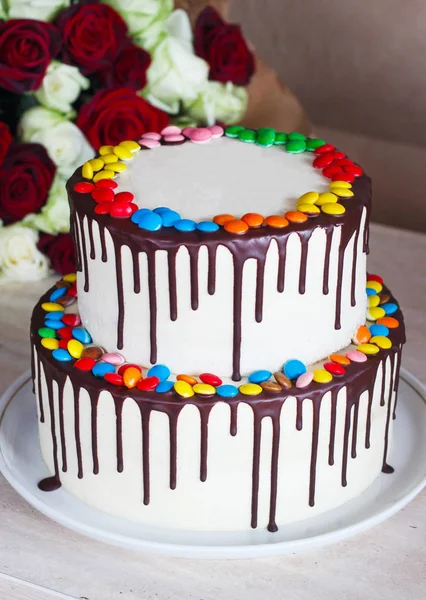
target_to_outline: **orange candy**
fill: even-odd
[[[386,316],[381,318],[376,321],[377,324],[380,324],[385,326],[391,329],[393,328],[397,328],[399,326],[399,322],[396,318]]]
[[[274,228],[283,228],[287,226],[288,226],[289,222],[287,219],[281,216],[277,215],[271,215],[273,216],[268,216],[265,220],[266,225],[267,225]]]
[[[358,345],[366,343],[368,343],[371,338],[371,333],[368,328],[364,325],[359,327],[356,333],[353,338],[353,340],[354,344]]]
[[[224,224],[228,221],[235,220],[235,216],[228,214],[219,214],[221,215],[217,215],[213,218],[213,222],[220,226],[224,226]]]
[[[308,220],[308,217],[303,213],[299,211],[289,211],[285,213],[285,216],[287,220],[293,223],[302,223]]]
[[[240,235],[244,234],[248,231],[249,227],[244,221],[236,219],[225,221],[224,228],[227,232]]]
[[[135,387],[140,380],[141,380],[142,376],[141,372],[135,367],[128,367],[124,372],[123,377],[124,383],[126,387],[130,389]]]
[[[198,383],[197,379],[195,377],[185,374],[180,374],[175,378],[179,381],[183,381],[193,386],[194,385]]]
[[[332,354],[328,357],[331,361],[341,365],[349,365],[351,361],[345,356],[344,355],[336,354]]]
[[[264,217],[261,215],[257,213],[247,213],[242,217],[242,221],[244,221],[249,227],[253,228],[257,228],[264,224]]]

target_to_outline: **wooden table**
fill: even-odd
[[[409,506],[380,526],[347,541],[309,554],[271,559],[235,561],[198,561],[149,556],[104,545],[67,530],[40,514],[23,500],[0,475],[0,600],[49,600],[68,597],[95,600],[128,600],[155,599],[162,600],[262,600],[268,598],[305,600],[419,600],[425,598],[426,577],[426,491],[419,495]],[[382,275],[401,303],[406,319],[408,340],[402,364],[426,384],[425,354],[426,318],[426,235],[374,225],[372,229],[372,250],[369,259],[369,269]],[[0,287],[0,392],[29,366],[29,316],[33,306],[50,282]]]

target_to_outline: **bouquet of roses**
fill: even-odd
[[[124,139],[135,139],[147,131],[159,131],[170,122],[185,125],[233,124],[241,119],[247,107],[247,86],[254,72],[254,58],[245,41],[238,26],[225,23],[216,11],[208,7],[200,14],[192,31],[188,15],[182,10],[173,10],[173,0],[84,0],[78,3],[67,0],[0,0],[0,281],[41,279],[52,269],[64,274],[74,269],[74,251],[69,230],[69,210],[65,187],[66,180],[77,167],[93,157],[97,148],[105,144],[115,145]]]

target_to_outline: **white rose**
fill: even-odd
[[[47,258],[37,249],[38,233],[19,224],[14,224],[0,228],[0,283],[10,281],[34,281],[39,280],[47,276],[49,272],[49,263]]]
[[[60,11],[70,5],[71,1],[69,0],[3,0],[3,2],[0,0],[0,4],[3,4],[4,8],[4,13],[8,19],[18,18],[33,19],[41,21],[52,21]]]
[[[20,130],[23,141],[39,143],[45,147],[50,157],[57,167],[58,174],[65,178],[70,177],[77,167],[94,157],[95,153],[82,132],[75,124],[67,120],[61,115],[43,107],[35,107],[25,112],[20,123]]]
[[[42,208],[40,213],[31,213],[25,216],[21,223],[34,229],[42,231],[49,234],[55,235],[59,233],[65,233],[69,231],[70,219],[70,213],[67,194],[65,185],[67,181],[59,175],[56,175],[49,192],[46,203]]]
[[[161,34],[164,30],[166,20],[173,9],[173,0],[103,0],[118,12],[126,22],[129,28],[130,34],[134,37],[136,42],[145,48],[150,49],[156,44]]]
[[[228,125],[239,122],[245,114],[247,106],[248,98],[247,92],[244,87],[236,86],[229,82],[225,84],[218,82],[210,81],[198,97],[193,103],[184,103],[185,114],[194,119],[200,124],[211,125],[218,121]]]
[[[81,74],[77,67],[64,64],[59,61],[54,60],[50,64],[44,77],[41,86],[34,94],[38,101],[44,106],[58,111],[62,113],[69,113],[73,110],[71,104],[77,99],[83,89],[88,89],[90,83],[88,79]]]
[[[166,21],[166,34],[153,51],[151,64],[147,73],[148,85],[143,95],[153,104],[169,113],[174,114],[178,113],[181,101],[191,102],[195,100],[203,88],[207,85],[209,69],[208,65],[205,61],[194,54],[192,43],[192,32],[188,16],[183,10],[175,10]]]

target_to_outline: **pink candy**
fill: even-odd
[[[182,134],[187,137],[189,138],[192,132],[196,130],[198,128],[194,127],[187,127],[183,129]]]
[[[212,133],[212,137],[214,138],[218,138],[224,135],[224,129],[220,126],[218,125],[208,126],[209,131]]]
[[[165,136],[172,135],[177,135],[181,134],[182,129],[177,126],[173,125],[170,125],[166,127],[161,131],[161,135]]]
[[[357,350],[351,350],[346,353],[346,357],[350,360],[354,362],[358,362],[359,363],[367,361],[367,356],[363,353]]]
[[[150,149],[158,147],[161,145],[159,141],[149,138],[141,138],[138,143],[142,146]]]
[[[298,377],[295,384],[297,388],[303,388],[308,386],[312,381],[314,376],[313,372],[309,372],[309,371],[304,373]]]
[[[159,141],[161,140],[161,136],[159,133],[155,132],[147,132],[143,134],[142,133],[141,139],[147,139]]]
[[[117,353],[107,353],[102,356],[102,360],[107,363],[117,366],[123,364],[125,361],[124,357],[121,354]]]
[[[172,143],[181,142],[185,141],[185,137],[183,135],[179,134],[165,134],[163,140],[164,138],[164,142],[168,143]]]
[[[189,138],[191,142],[196,143],[204,143],[209,141],[213,136],[211,131],[207,128],[194,128],[194,129],[187,134],[186,134]]]

